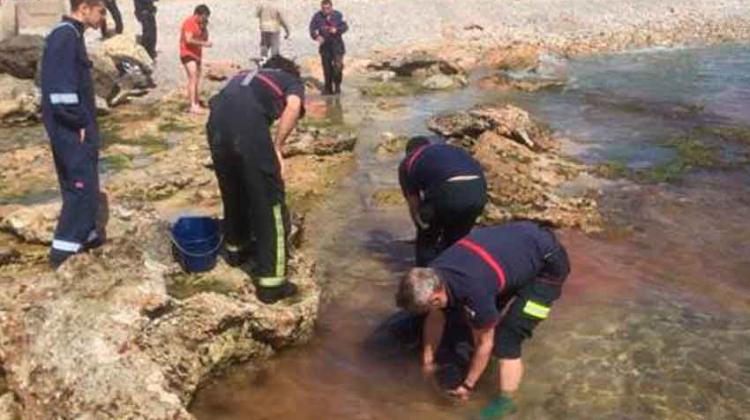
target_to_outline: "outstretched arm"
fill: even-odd
[[[448,393],[462,400],[468,399],[473,389],[486,368],[490,360],[493,348],[495,329],[493,325],[483,329],[472,329],[475,347],[475,351],[470,364],[469,370],[463,383],[453,390]]]

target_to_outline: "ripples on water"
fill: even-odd
[[[420,380],[415,355],[398,349],[369,348],[364,344],[372,331],[395,310],[392,298],[397,275],[410,265],[411,246],[398,241],[412,231],[405,211],[366,208],[364,198],[376,187],[395,186],[395,158],[384,162],[370,153],[382,130],[405,132],[423,130],[423,121],[433,112],[464,108],[475,102],[508,100],[525,106],[570,140],[565,151],[592,164],[615,158],[634,168],[647,168],[675,158],[662,141],[698,127],[750,125],[750,48],[741,46],[694,50],[656,51],[591,58],[570,63],[565,69],[571,82],[563,91],[497,97],[470,89],[455,95],[433,95],[413,99],[408,114],[392,121],[364,121],[357,155],[361,167],[331,204],[317,216],[324,233],[319,241],[322,273],[334,294],[322,313],[318,335],[311,345],[287,351],[261,369],[241,368],[199,393],[192,411],[201,419],[462,419],[493,391],[493,376],[486,374],[475,402],[466,407],[452,407]],[[577,232],[563,232],[575,270],[554,313],[525,347],[527,370],[518,419],[747,419],[750,412],[750,203],[750,172],[745,164],[723,170],[690,170],[674,185],[618,182],[606,190],[603,210],[613,225],[626,227],[622,233],[588,237]]]

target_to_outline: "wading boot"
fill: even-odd
[[[516,407],[511,398],[503,395],[494,399],[486,406],[480,410],[479,414],[475,418],[478,420],[491,420],[500,419],[516,411]]]
[[[286,280],[281,286],[269,287],[257,286],[256,293],[257,298],[262,302],[266,304],[272,304],[278,302],[278,301],[294,295],[297,293],[297,286]]]

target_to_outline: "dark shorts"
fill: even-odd
[[[202,60],[196,58],[191,56],[182,56],[181,55],[180,60],[182,64],[186,64],[190,62],[195,62],[199,65],[201,64]]]

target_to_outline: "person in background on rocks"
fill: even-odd
[[[313,39],[318,42],[325,82],[324,94],[328,95],[333,94],[339,94],[343,76],[343,62],[345,51],[345,47],[342,36],[348,29],[348,25],[343,19],[342,14],[334,9],[331,0],[323,0],[321,3],[321,10],[315,13],[310,23],[309,28],[310,34]]]
[[[87,28],[98,29],[107,11],[102,0],[71,0],[71,14],[54,27],[47,37],[41,65],[42,119],[50,141],[63,202],[59,220],[56,227],[49,257],[50,267],[57,268],[70,256],[102,244],[103,238],[96,228],[96,219],[99,202],[98,154],[100,141],[96,119],[97,115],[91,70],[92,64],[88,57],[85,44],[84,33]]]
[[[280,10],[268,0],[265,0],[257,6],[256,12],[256,16],[259,20],[260,40],[260,53],[262,58],[267,58],[280,54],[280,31],[282,27],[285,32],[285,39],[289,39],[290,32],[287,24]]]
[[[210,113],[207,125],[207,134],[215,171],[221,192],[224,211],[225,257],[230,266],[242,265],[254,254],[253,277],[257,284],[257,296],[263,303],[272,303],[294,294],[297,288],[288,281],[287,274],[289,218],[285,202],[284,173],[282,150],[286,139],[304,113],[304,85],[300,77],[299,69],[295,63],[281,56],[273,56],[258,70],[240,73],[230,80],[224,88],[210,100]],[[274,136],[270,131],[272,121],[279,119]]]
[[[185,19],[182,24],[180,39],[180,58],[186,73],[188,79],[187,86],[187,96],[190,103],[190,112],[196,114],[202,114],[203,112],[199,97],[200,93],[199,86],[202,70],[202,49],[205,47],[211,47],[212,43],[208,39],[208,32],[207,27],[210,14],[209,8],[205,5],[201,4],[194,9],[193,15]]]
[[[155,59],[157,55],[156,49],[157,41],[157,28],[155,14],[156,16],[157,9],[154,3],[157,0],[134,0],[135,14],[137,20],[141,23],[142,29],[141,44],[145,49],[151,58]]]
[[[122,34],[124,28],[121,14],[117,5],[116,0],[104,0],[104,3],[108,11],[112,17],[115,24],[115,34]],[[102,20],[101,29],[101,34],[102,38],[108,38],[107,27],[107,23],[106,18]]]
[[[560,297],[562,286],[570,271],[569,261],[566,250],[558,241],[553,232],[535,223],[527,221],[477,229],[446,250],[426,268],[413,268],[401,282],[396,297],[398,306],[416,313],[426,313],[423,329],[422,364],[424,373],[430,377],[436,370],[436,355],[443,336],[463,335],[466,342],[473,343],[474,349],[468,370],[462,383],[448,392],[451,396],[463,401],[469,398],[493,354],[499,358],[498,378],[500,394],[480,412],[479,419],[496,419],[515,411],[513,399],[522,379],[521,345],[524,340],[531,337],[533,329],[549,315],[551,304]]]
[[[482,212],[487,201],[487,186],[481,166],[463,149],[450,145],[431,142],[428,137],[418,136],[410,139],[406,146],[406,155],[398,169],[400,186],[408,205],[410,214],[417,230],[416,247],[416,266],[425,267],[442,251],[469,233]]]

